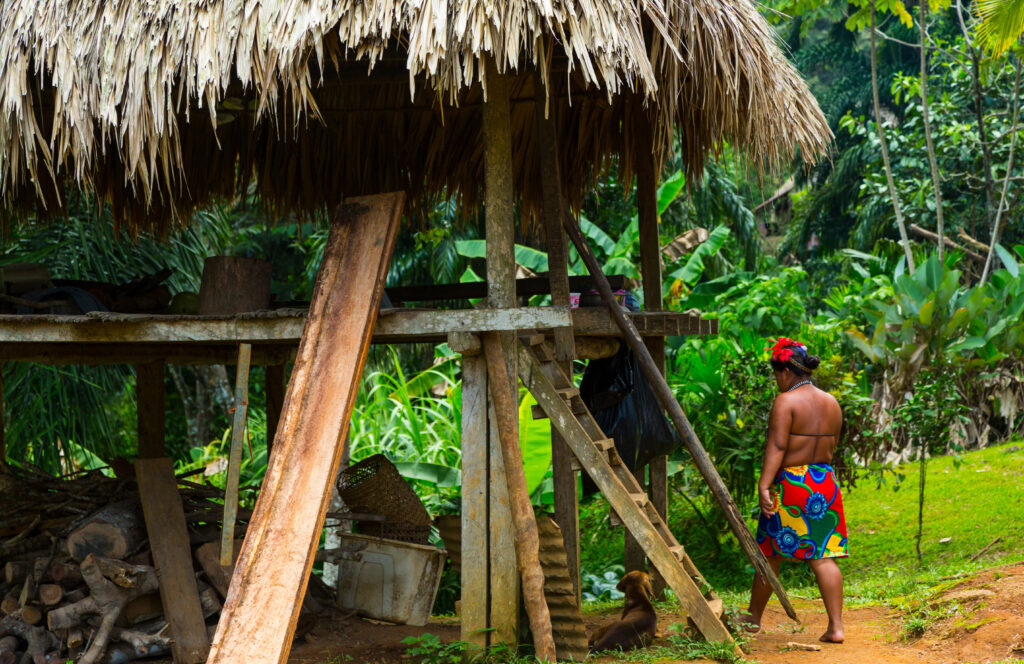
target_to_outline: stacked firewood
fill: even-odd
[[[171,642],[160,599],[160,584],[149,549],[137,487],[128,465],[117,479],[93,471],[70,478],[55,479],[32,471],[18,471],[17,475],[0,472],[0,616],[0,664],[44,664],[72,660],[79,664],[114,664],[167,653]],[[179,488],[186,515],[203,612],[212,634],[232,571],[219,566],[220,521],[222,517],[221,491],[179,476]],[[239,519],[244,523],[250,514],[240,509]],[[236,529],[236,538],[244,534],[244,525]]]

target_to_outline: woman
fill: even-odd
[[[830,464],[842,424],[841,408],[835,398],[813,385],[810,374],[819,366],[819,359],[808,354],[805,346],[783,336],[772,349],[771,364],[780,393],[775,399],[770,417],[762,472],[758,487],[760,515],[757,532],[759,546],[777,575],[783,559],[806,561],[814,572],[829,619],[828,627],[820,641],[842,643],[844,636],[841,616],[843,597],[841,572],[834,558],[847,557],[847,534],[841,496],[834,472]],[[755,574],[747,620],[752,631],[759,631],[763,612],[772,592],[771,587]]]

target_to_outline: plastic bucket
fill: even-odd
[[[351,555],[352,560],[339,560],[337,584],[337,602],[342,609],[356,612],[362,616],[395,623],[422,626],[428,622],[439,585],[446,555],[445,551],[429,546],[348,533],[341,533],[341,547],[358,542],[365,542],[367,547]]]

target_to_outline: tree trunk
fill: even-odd
[[[941,193],[939,175],[934,146],[931,135],[929,112],[927,84],[927,34],[926,21],[928,5],[928,0],[919,0],[920,63],[920,76],[923,122],[927,152],[928,153],[936,207],[936,222],[938,239],[937,244],[938,261],[942,262],[944,254],[944,234],[943,205]]]
[[[873,103],[876,123],[887,181],[889,191],[897,224],[905,254],[908,269],[912,272],[915,268],[906,227],[895,187],[886,139],[881,117],[877,75],[877,57],[875,19],[875,6],[871,3],[870,63],[871,61]]]
[[[1011,144],[999,204],[993,225],[988,252],[979,284],[985,284],[991,270],[995,248],[999,241],[1001,230],[1000,224],[1005,207],[1008,188],[1011,178],[1017,134],[1016,127],[1019,109],[1019,94],[1021,74],[1021,63],[1019,57],[1015,61],[1016,76],[1014,88],[1012,118],[1010,126]]]
[[[993,178],[991,150],[986,127],[983,103],[984,93],[981,84],[980,64],[981,58],[981,51],[971,41],[970,34],[963,19],[961,0],[957,0],[956,7],[957,18],[971,59],[970,71],[972,79],[972,88],[974,95],[974,109],[978,125],[978,135],[982,150],[981,154],[984,172],[987,216],[988,222],[992,223],[996,214],[995,205],[995,183]]]

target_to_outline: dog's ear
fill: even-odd
[[[617,584],[616,589],[621,592],[624,592],[627,586],[627,582],[628,574],[623,576]]]
[[[647,593],[648,598],[654,598],[654,593],[652,583],[649,575],[644,575],[642,584],[645,589]]]

